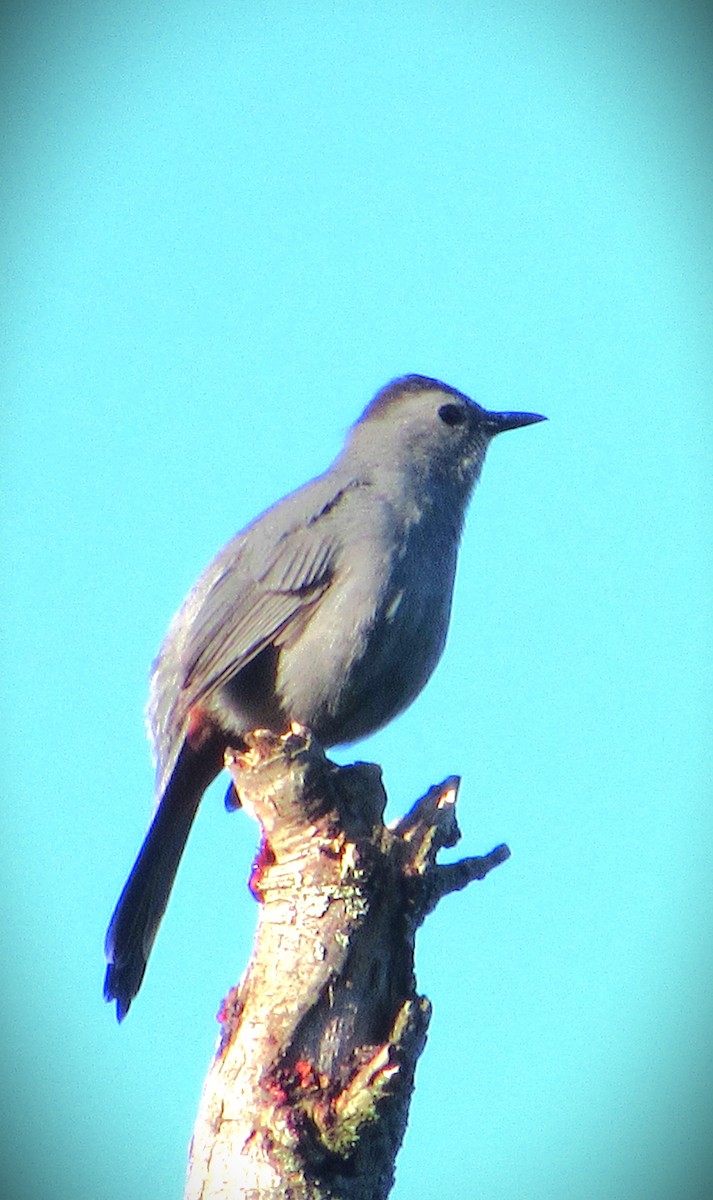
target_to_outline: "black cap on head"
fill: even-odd
[[[548,419],[540,414],[509,412],[500,413],[487,411],[459,390],[435,378],[417,374],[408,374],[392,380],[379,390],[367,406],[359,419],[358,424],[374,417],[379,417],[386,413],[401,402],[405,397],[431,391],[439,391],[469,404],[481,413],[482,417],[479,422],[489,439],[501,432]]]
[[[360,418],[360,422],[367,418],[381,415],[400,402],[405,396],[418,394],[428,391],[438,390],[461,399],[469,399],[465,395],[454,388],[434,378],[416,374],[409,374],[392,380],[379,390],[367,406]]]

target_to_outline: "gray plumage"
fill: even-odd
[[[412,375],[394,381],[377,394],[351,430],[343,450],[327,471],[265,512],[226,545],[196,584],[172,622],[153,669],[148,715],[156,755],[158,811],[115,911],[107,937],[106,998],[115,999],[121,1020],[141,983],[147,959],[201,795],[220,770],[226,746],[240,747],[241,735],[258,727],[283,732],[294,719],[308,726],[325,746],[353,742],[375,731],[408,706],[424,686],[441,656],[448,628],[458,547],[468,500],[479,477],[490,439],[501,431],[542,420],[537,414],[490,414],[460,392],[434,379]]]

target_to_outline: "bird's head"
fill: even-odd
[[[392,380],[376,394],[352,429],[348,445],[364,462],[423,478],[424,484],[429,486],[441,480],[468,495],[479,476],[488,446],[496,434],[547,419],[538,414],[517,412],[490,412],[456,389],[433,378],[412,374]]]

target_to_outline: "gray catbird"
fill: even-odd
[[[428,376],[406,375],[380,390],[351,430],[342,452],[326,472],[270,508],[228,543],[198,581],[173,620],[153,668],[148,712],[157,762],[157,811],[113,915],[106,938],[106,1000],[116,1000],[118,1020],[124,1017],[141,984],[149,954],[201,796],[222,768],[226,746],[240,748],[243,734],[259,727],[282,733],[293,719],[308,726],[325,747],[356,741],[378,729],[410,704],[426,683],[441,656],[448,628],[459,538],[469,497],[479,476],[490,440],[498,433],[545,419],[533,413],[490,413],[458,391]]]

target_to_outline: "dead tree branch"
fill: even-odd
[[[395,1157],[404,1134],[417,1059],[424,1047],[430,1014],[429,1000],[416,994],[413,960],[416,929],[442,896],[484,876],[509,855],[502,845],[486,856],[439,867],[435,860],[440,848],[454,845],[460,836],[455,814],[458,781],[454,776],[431,790],[400,820],[388,828],[383,823],[385,796],[378,766],[362,764],[341,768],[330,762],[304,728],[295,727],[281,739],[263,731],[250,737],[248,751],[226,758],[241,803],[262,825],[262,845],[251,875],[251,889],[260,905],[255,944],[245,976],[223,1001],[219,1044],[205,1084],[191,1148],[186,1200],[383,1200],[392,1188]]]

